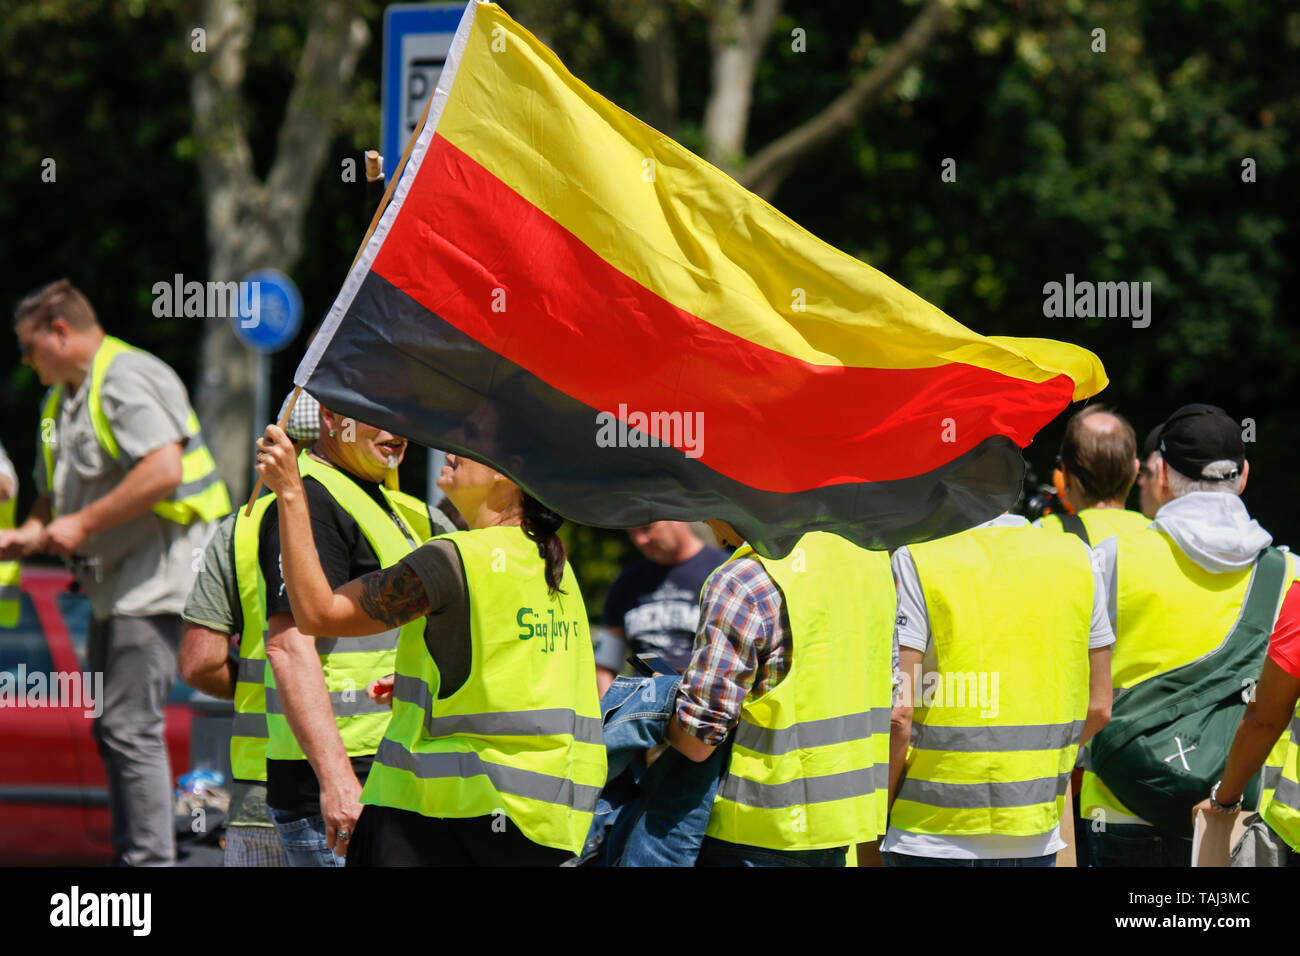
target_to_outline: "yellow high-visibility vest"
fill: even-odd
[[[469,601],[472,666],[463,686],[440,698],[441,677],[420,630],[403,634],[398,648],[392,719],[364,787],[361,802],[406,810],[435,818],[462,818],[503,813],[533,842],[578,853],[590,829],[596,801],[606,777],[606,758],[587,615],[576,579],[566,562],[559,593],[549,593],[537,545],[519,527],[499,526],[444,535],[456,546],[464,569]]]
[[[832,533],[806,533],[789,555],[779,561],[762,557],[745,545],[731,559],[749,556],[758,560],[781,591],[791,631],[792,651],[789,672],[773,689],[744,699],[726,773],[719,784],[706,831],[709,836],[736,844],[788,850],[823,849],[874,841],[885,832],[888,800],[890,718],[893,686],[892,637],[896,599],[888,552],[869,552]]]
[[[219,476],[212,456],[203,440],[197,415],[191,410],[186,423],[187,440],[182,459],[182,480],[167,498],[155,504],[151,509],[162,518],[184,525],[196,520],[210,521],[229,513],[231,506],[226,486]],[[87,402],[93,430],[100,445],[113,460],[119,460],[121,452],[102,405],[101,394],[103,380],[114,359],[126,351],[142,351],[106,334],[92,361]],[[47,487],[44,491],[53,501],[54,477],[58,443],[56,433],[64,388],[56,384],[48,391],[42,410],[42,449]]]
[[[424,618],[368,637],[316,637],[316,645],[340,738],[349,756],[363,756],[375,753],[390,717],[388,706],[371,700],[364,690],[371,681],[394,673],[399,634],[408,634],[422,640]],[[427,519],[417,528],[407,517],[421,510],[413,505],[411,496],[381,488],[381,492],[391,504],[395,496],[402,497],[401,525],[343,471],[313,459],[305,452],[298,458],[300,474],[320,483],[357,524],[374,551],[381,567],[391,567],[429,538],[430,528]],[[292,732],[281,702],[272,668],[262,666],[267,732],[266,758],[280,760],[306,760],[306,756]],[[260,619],[265,636],[265,611]],[[259,585],[264,596],[265,583]]]
[[[248,516],[242,507],[237,514],[233,534],[234,567],[242,615],[242,621],[234,705],[235,712],[230,749],[232,774],[236,779],[264,782],[266,778],[267,722],[265,701],[266,643],[265,581],[260,569],[259,548],[261,525],[267,511],[276,501],[274,494],[266,494],[256,500]]]
[[[1283,748],[1279,762],[1280,770],[1275,788],[1262,811],[1264,820],[1288,845],[1293,851],[1300,852],[1300,705],[1290,723],[1289,731],[1283,734],[1279,742]],[[1275,758],[1276,750],[1270,756],[1270,764]]]
[[[936,669],[914,691],[913,743],[891,816],[891,825],[921,834],[1030,836],[1050,833],[1060,822],[1066,790],[1086,720],[1089,698],[1089,641],[1095,584],[1088,548],[1079,539],[1024,525],[984,527],[909,547],[927,607]]]

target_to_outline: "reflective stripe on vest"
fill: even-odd
[[[247,658],[241,656],[238,662],[237,675],[237,680],[241,682],[263,684],[265,680],[266,661],[264,658],[255,660]]]
[[[731,560],[757,559],[780,590],[790,628],[791,660],[788,674],[764,695],[744,699],[726,773],[719,785],[706,831],[711,837],[739,844],[777,849],[820,849],[873,841],[885,830],[888,778],[889,721],[892,698],[892,633],[896,600],[888,554],[862,550],[836,535],[819,532],[804,535],[786,559],[764,559],[745,546]],[[728,564],[713,573],[730,574]]]
[[[910,547],[925,601],[933,641],[925,661],[936,669],[916,687],[912,745],[907,769],[892,810],[890,825],[919,834],[1029,836],[1050,833],[1060,822],[1065,791],[1086,720],[1089,696],[1089,639],[1096,586],[1088,550],[1079,539],[1024,525],[984,527]]]
[[[1112,658],[1112,678],[1117,697],[1135,685],[1212,654],[1226,642],[1241,614],[1254,573],[1254,567],[1224,574],[1206,571],[1189,558],[1167,534],[1151,529],[1120,538],[1115,583],[1120,609]],[[1120,802],[1094,773],[1085,770],[1080,791],[1079,807],[1082,817],[1127,823],[1146,823]],[[1290,555],[1290,573],[1285,575],[1277,606],[1297,573],[1295,555]]]
[[[265,712],[266,640],[265,587],[259,560],[261,526],[267,511],[274,506],[275,496],[267,494],[257,499],[247,517],[242,506],[237,514],[232,535],[233,563],[242,616],[242,623],[234,701],[235,715],[230,747],[232,776],[238,780],[266,781],[267,722]]]
[[[1271,799],[1262,812],[1264,820],[1288,845],[1293,851],[1300,852],[1300,706],[1291,720],[1289,733],[1281,736],[1286,745],[1280,761],[1279,775]]]
[[[986,810],[990,808],[1021,808],[1053,803],[1065,794],[1071,771],[1065,771],[1052,777],[1005,782],[985,781],[974,783],[943,783],[909,776],[902,781],[897,800],[943,808]]]
[[[1071,745],[1079,745],[1086,720],[1082,719],[1065,723],[1032,725],[985,727],[927,726],[923,735],[914,745],[914,749],[923,749],[952,752],[994,752],[1058,750]]]
[[[372,700],[365,692],[363,687],[328,692],[332,710],[336,718],[375,714],[386,714],[388,710],[387,704]],[[283,716],[285,712],[279,697],[277,688],[273,686],[265,686],[265,705],[267,718]]]
[[[188,524],[195,520],[210,521],[230,512],[231,506],[226,485],[220,478],[211,454],[204,443],[197,415],[191,410],[186,422],[187,440],[182,454],[182,480],[166,499],[155,504],[151,510],[163,518],[181,524]],[[103,380],[114,359],[126,351],[142,351],[106,334],[92,361],[87,402],[92,428],[101,447],[115,461],[120,458],[120,449],[102,406],[101,395]],[[48,494],[53,497],[57,439],[54,432],[58,425],[63,390],[62,385],[54,385],[48,393],[42,410],[42,441]]]
[[[396,672],[396,649],[402,634],[423,641],[424,618],[418,618],[402,627],[359,638],[316,638],[316,647],[340,737],[349,756],[363,756],[375,754],[390,718],[389,707],[371,700],[365,692],[368,683]],[[345,512],[354,519],[383,568],[391,567],[425,541],[417,530],[389,512],[343,471],[318,461],[305,452],[298,458],[301,475],[322,485]],[[265,670],[266,705],[268,732],[267,758],[277,760],[306,760],[280,704],[273,669]],[[383,490],[386,500],[395,493]]]
[[[265,776],[265,743],[267,732],[267,723],[265,713],[243,713],[237,712],[234,717],[232,729],[232,764],[233,762],[233,745],[234,738],[248,738],[261,740],[261,758],[263,762],[260,773],[263,780]],[[236,772],[235,776],[240,779],[257,779],[255,770],[253,777],[242,775]]]
[[[799,749],[827,746],[842,740],[867,737],[875,733],[888,733],[890,729],[891,707],[878,707],[866,712],[797,723],[781,729],[764,728],[742,718],[736,730],[735,742],[746,749],[771,756],[780,756]]]
[[[456,546],[463,567],[470,603],[471,670],[463,685],[442,700],[438,697],[441,678],[421,633],[403,634],[398,649],[392,718],[364,788],[361,802],[406,810],[434,818],[488,815],[502,811],[533,843],[579,852],[590,829],[597,797],[606,780],[606,760],[596,688],[593,650],[581,593],[570,567],[564,564],[560,593],[549,593],[538,548],[519,528],[506,526],[443,535]]]
[[[580,716],[570,708],[554,708],[530,711],[459,714],[435,718],[432,714],[433,699],[428,686],[423,680],[405,675],[396,675],[392,699],[420,707],[425,713],[425,732],[429,737],[460,736],[572,736],[576,741],[603,745],[602,719]]]
[[[1262,771],[1261,784],[1257,811],[1263,816],[1272,800],[1281,777],[1288,750],[1290,739],[1297,725],[1297,721],[1293,717],[1290,733],[1283,733],[1276,742],[1266,758]]]
[[[400,628],[393,628],[374,635],[344,638],[316,638],[315,645],[317,652],[320,656],[343,654],[355,654],[381,652],[396,647]]]
[[[12,628],[17,625],[20,614],[20,599],[21,563],[13,561],[0,562],[0,627]],[[0,530],[12,529],[15,525],[16,495],[0,505]]]
[[[497,791],[588,814],[593,812],[602,787],[575,783],[570,779],[483,760],[477,752],[443,752],[413,753],[387,737],[381,744],[375,760],[387,767],[407,771],[420,780],[449,779],[467,780],[479,776],[485,776]]]

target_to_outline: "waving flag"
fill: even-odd
[[[1070,402],[1097,393],[1107,382],[1098,359],[1083,349],[1048,340],[984,337],[971,331],[883,274],[822,242],[711,165],[601,97],[568,73],[555,55],[492,3],[470,3],[460,24],[422,130],[386,210],[298,370],[295,380],[328,407],[426,444],[485,461],[567,518],[603,527],[628,527],[662,519],[723,518],[764,553],[783,555],[805,530],[832,530],[868,548],[884,548],[962,530],[1013,505],[1023,476],[1022,447]]]

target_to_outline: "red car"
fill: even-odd
[[[0,628],[0,863],[101,864],[112,858],[106,776],[91,733],[93,705],[81,699],[90,606],[88,597],[71,589],[72,575],[56,568],[25,567],[21,583],[21,615],[17,628]],[[186,702],[194,692],[178,681],[166,708],[166,737],[173,777],[189,768],[191,712]],[[14,693],[22,674],[29,689],[34,675],[61,674],[64,700],[39,706],[18,706]],[[29,694],[23,702],[36,702]]]

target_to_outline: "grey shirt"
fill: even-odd
[[[119,448],[119,458],[111,458],[95,436],[88,403],[90,378],[88,374],[74,394],[64,394],[56,423],[38,426],[36,465],[32,474],[43,494],[48,489],[41,439],[47,433],[55,457],[53,495],[54,515],[75,513],[112,491],[141,458],[171,442],[188,442],[186,423],[192,410],[183,384],[171,368],[150,354],[132,350],[118,355],[106,371],[100,391],[101,404]],[[91,601],[93,617],[102,620],[114,615],[180,614],[189,593],[210,528],[208,523],[196,521],[183,526],[149,512],[91,536],[77,552],[92,563],[75,562],[74,572]]]
[[[233,559],[232,539],[237,515],[236,510],[212,523],[212,534],[202,555],[194,582],[182,613],[183,619],[197,625],[229,635],[242,632],[242,614]]]

